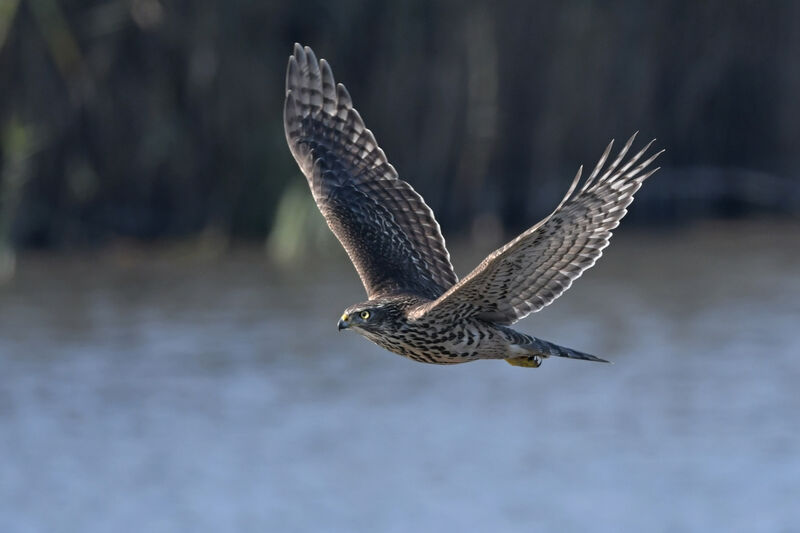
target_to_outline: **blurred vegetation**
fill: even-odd
[[[282,120],[285,63],[295,40],[309,45],[330,61],[337,78],[347,84],[359,110],[396,167],[433,206],[446,233],[519,230],[546,214],[563,194],[579,163],[592,165],[612,136],[621,140],[635,130],[667,147],[661,175],[644,189],[631,219],[643,222],[673,221],[699,216],[746,216],[762,213],[796,214],[800,209],[800,60],[800,2],[732,1],[617,2],[337,1],[0,0],[0,243],[32,247],[60,247],[102,244],[118,238],[173,239],[206,235],[262,240],[277,223],[268,245],[276,256],[293,256],[298,241],[318,226],[303,180],[285,145]]]

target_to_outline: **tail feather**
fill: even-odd
[[[611,362],[595,356],[565,347],[536,338],[531,337],[531,342],[517,346],[530,352],[528,355],[511,357],[506,359],[508,363],[514,366],[536,367],[540,366],[542,359],[552,356],[606,363]]]

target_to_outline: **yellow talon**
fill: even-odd
[[[525,367],[530,368],[538,368],[542,363],[542,359],[539,355],[533,355],[535,356],[516,357],[504,359],[507,363],[513,366]]]

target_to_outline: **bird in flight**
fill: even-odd
[[[635,133],[609,165],[605,166],[614,141],[610,143],[588,178],[581,182],[582,166],[564,198],[550,215],[484,259],[472,272],[459,281],[453,269],[439,225],[421,196],[406,182],[400,179],[355,108],[346,87],[336,83],[327,60],[318,60],[311,48],[295,45],[287,67],[284,125],[289,148],[308,182],[316,204],[353,263],[366,290],[368,300],[347,307],[338,322],[338,329],[352,329],[385,349],[423,363],[452,364],[484,359],[502,359],[515,366],[538,367],[549,356],[604,362],[608,361],[513,330],[510,325],[552,303],[586,270],[595,264],[644,180],[659,169],[647,169],[661,152],[643,158],[653,141],[627,159]]]

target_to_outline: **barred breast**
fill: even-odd
[[[388,334],[384,332],[379,334],[365,332],[365,336],[383,348],[416,361],[437,364],[457,364],[482,359],[501,359],[511,355],[511,345],[526,341],[525,336],[506,328],[502,328],[478,319],[468,319],[447,327],[438,324],[422,321],[408,322],[396,330]]]

